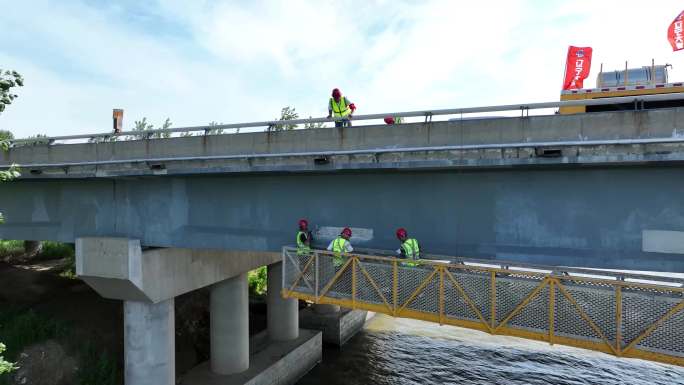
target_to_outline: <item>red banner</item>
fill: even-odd
[[[684,10],[673,20],[668,29],[668,39],[674,51],[676,51],[684,49]]]
[[[566,65],[565,77],[563,86],[563,90],[578,89],[583,88],[583,80],[587,78],[589,74],[591,65],[592,49],[591,47],[578,47],[570,46],[568,50]]]

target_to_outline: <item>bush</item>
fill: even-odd
[[[65,342],[78,352],[79,362],[79,368],[77,373],[78,385],[114,385],[118,383],[117,366],[114,359],[108,354],[99,352],[91,342],[83,342],[78,345],[74,345],[73,333],[69,331],[68,325],[40,315],[31,310],[23,311],[16,309],[3,310],[0,313],[0,340],[6,342],[8,347],[6,356],[9,361],[16,361],[20,352],[31,345],[53,339]],[[9,376],[0,376],[0,385],[9,384]]]
[[[25,311],[21,311],[14,309],[0,311],[0,340],[4,341],[7,345],[6,355],[8,360],[15,361],[20,351],[26,347],[38,342],[66,336],[66,330],[65,326],[58,322],[47,318],[41,317],[31,310]]]
[[[266,266],[263,266],[254,270],[253,270],[248,273],[248,281],[250,294],[255,295],[262,295],[266,293],[267,287],[267,270]]]
[[[15,240],[0,240],[0,257],[13,256],[23,254],[24,250],[24,242]]]
[[[0,375],[11,372],[17,368],[14,363],[6,361],[2,355],[0,355]],[[0,354],[1,354],[6,350],[6,346],[2,343],[0,343]]]
[[[42,250],[38,257],[38,258],[43,259],[48,259],[75,258],[75,249],[74,244],[57,242],[49,241],[44,241],[42,244]]]

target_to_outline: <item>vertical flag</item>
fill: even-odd
[[[583,80],[587,78],[590,71],[592,52],[592,47],[578,47],[570,46],[568,50],[566,65],[565,77],[563,86],[563,90],[578,89],[583,88]]]
[[[684,10],[673,20],[668,29],[668,39],[674,51],[676,51],[684,49]]]

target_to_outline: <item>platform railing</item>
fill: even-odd
[[[283,296],[323,304],[334,304],[353,309],[362,309],[391,315],[474,329],[492,334],[507,335],[595,350],[621,357],[639,358],[684,366],[684,288],[667,283],[642,283],[580,275],[551,267],[549,272],[540,272],[536,269],[525,270],[519,267],[514,270],[428,260],[412,262],[391,257],[353,254],[336,255],[326,251],[315,250],[309,253],[298,253],[295,248],[285,247],[283,251]]]

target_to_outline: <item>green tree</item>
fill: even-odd
[[[17,97],[17,95],[12,93],[12,88],[18,87],[22,87],[24,85],[24,81],[22,77],[18,72],[14,71],[4,70],[0,69],[0,114],[4,111],[7,105],[11,104]]]
[[[0,140],[10,140],[14,139],[14,136],[12,132],[7,130],[0,130]]]
[[[281,108],[281,117],[275,120],[284,121],[298,119],[300,115],[297,113],[295,108],[288,106]],[[299,127],[295,124],[275,124],[271,126],[270,125],[269,130],[279,131],[284,130],[291,130]]]

